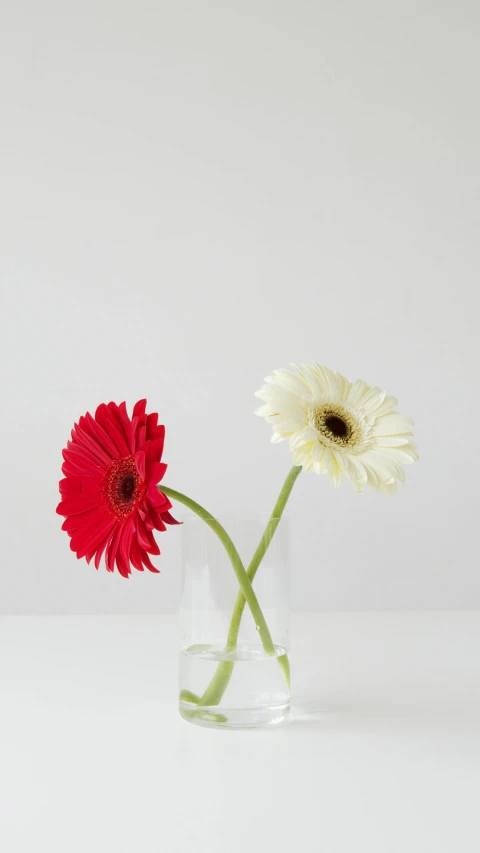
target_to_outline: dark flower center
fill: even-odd
[[[132,474],[127,474],[119,483],[119,491],[122,498],[126,501],[130,501],[136,488],[137,482],[136,477]]]
[[[348,411],[340,403],[328,402],[315,406],[310,413],[310,424],[319,432],[319,441],[328,447],[347,448],[358,447],[362,438],[361,425],[353,413]]]
[[[348,426],[341,418],[336,415],[331,414],[326,417],[324,422],[326,427],[335,437],[342,438],[347,437],[349,430]]]
[[[121,519],[126,519],[144,499],[146,491],[146,485],[141,479],[136,469],[134,457],[130,456],[112,462],[105,476],[102,487],[105,499],[105,503],[108,510]]]

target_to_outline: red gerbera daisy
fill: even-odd
[[[164,476],[167,466],[161,460],[164,442],[165,427],[157,423],[157,413],[145,414],[146,399],[136,402],[131,419],[128,415],[125,402],[118,405],[112,402],[99,405],[93,418],[89,412],[74,425],[71,438],[63,452],[64,462],[62,468],[65,478],[58,483],[62,499],[57,508],[57,513],[66,517],[62,527],[71,538],[70,546],[79,559],[85,556],[88,563],[95,555],[95,566],[98,570],[102,555],[106,548],[106,569],[113,572],[116,565],[121,575],[128,578],[132,565],[142,572],[145,566],[153,572],[158,572],[147,554],[160,554],[152,530],[166,530],[166,525],[179,523],[170,514],[171,502],[156,486]]]

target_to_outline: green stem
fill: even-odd
[[[294,466],[290,471],[284,483],[261,540],[250,563],[247,572],[248,579],[252,582],[273,538],[296,480],[302,469],[301,466]],[[227,651],[233,651],[236,647],[241,620],[245,605],[245,598],[242,592],[239,592],[237,598],[232,617],[227,640]]]
[[[247,570],[247,578],[252,582],[272,540],[282,516],[296,480],[302,470],[301,466],[293,466],[286,478],[263,535]],[[218,664],[217,669],[211,681],[198,703],[205,706],[215,705],[219,703],[229,683],[233,669],[234,663],[229,661],[223,661]],[[227,652],[235,651],[241,621],[245,606],[246,600],[242,590],[240,590],[237,597],[232,616],[227,641]],[[287,654],[277,657],[288,687],[290,686],[290,666]]]
[[[219,522],[199,504],[183,494],[162,484],[159,488],[166,495],[183,504],[199,516],[216,534],[222,543],[230,559],[242,592],[242,596],[249,606],[265,650],[270,655],[275,655],[275,647],[257,598],[237,550],[229,535]]]

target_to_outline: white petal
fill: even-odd
[[[398,400],[392,396],[386,396],[381,406],[376,412],[376,416],[379,417],[384,415],[388,413],[394,412],[397,408],[398,404]]]
[[[375,438],[375,447],[399,447],[408,444],[410,440],[408,436],[402,435],[395,435],[393,436],[379,436]]]
[[[285,389],[285,388],[273,385],[264,385],[259,391],[255,392],[255,396],[263,401],[272,405],[277,408],[290,407],[298,405],[303,399],[304,395],[299,395]]]
[[[323,395],[329,392],[329,385],[322,368],[314,363],[308,366],[303,364],[294,366],[296,370],[300,375],[304,381],[315,395],[319,394]]]
[[[396,479],[400,482],[404,483],[405,481],[405,473],[402,466],[397,469],[396,475]]]
[[[272,397],[270,390],[267,386],[263,386],[255,392],[254,396],[266,402],[270,402]]]
[[[334,486],[334,487],[338,488],[341,484],[343,479],[344,474],[343,469],[339,463],[337,455],[332,451],[332,466],[329,470],[329,474],[330,480]]]
[[[391,494],[397,491],[397,484],[395,480],[392,481],[394,482],[388,483],[382,483],[379,488],[382,493],[387,494]]]
[[[376,419],[375,422],[372,433],[374,436],[381,435],[381,436],[388,435],[412,434],[413,422],[410,418],[403,416],[398,413],[391,413]]]
[[[418,455],[414,447],[410,445],[401,448],[395,447],[386,447],[382,448],[382,452],[387,456],[391,457],[395,461],[400,464],[410,464],[418,460]]]
[[[342,375],[323,366],[317,366],[322,372],[328,385],[329,390],[339,398],[342,396],[344,388],[344,381],[350,384]]]
[[[359,458],[353,454],[345,454],[345,460],[348,476],[352,481],[360,483],[366,483],[368,478],[364,467]]]
[[[362,396],[358,404],[358,407],[364,414],[369,415],[377,411],[380,407],[385,397],[385,393],[380,388],[372,387]]]
[[[312,456],[314,467],[315,473],[320,475],[324,473],[326,469],[324,464],[325,450],[325,446],[318,442],[312,446]]]
[[[387,482],[397,473],[397,467],[394,460],[385,457],[379,453],[375,453],[374,451],[367,451],[361,455],[362,463],[364,464],[370,479],[371,475],[378,483]]]
[[[290,443],[290,449],[292,450],[301,446],[307,443],[317,441],[318,439],[318,434],[316,430],[312,427],[306,426],[293,436]]]
[[[304,448],[299,449],[301,450],[297,450],[292,453],[292,461],[295,466],[301,465],[302,467],[312,462],[311,453],[309,453],[307,447],[307,452],[305,452]]]
[[[254,410],[254,414],[265,418],[274,414],[274,408],[269,402],[259,407]]]
[[[292,434],[297,433],[307,425],[305,423],[298,420],[293,420],[281,415],[280,415],[275,418],[266,418],[265,420],[273,425],[275,430],[284,433]]]
[[[362,380],[357,380],[351,387],[348,399],[348,402],[355,406],[358,405],[360,400],[368,390],[369,386]]]
[[[311,449],[307,448],[307,452],[303,452],[303,447],[301,451],[296,451],[292,452],[292,459],[293,465],[297,466],[300,465],[306,469],[304,470],[313,470],[313,461],[310,450]]]
[[[324,463],[325,467],[328,472],[333,471],[337,468],[335,458],[332,453],[331,449],[326,447],[324,455]]]
[[[265,381],[277,385],[290,393],[294,393],[298,396],[304,396],[309,390],[308,383],[304,382],[300,377],[293,372],[283,369],[274,370],[274,375],[271,377],[267,377]]]

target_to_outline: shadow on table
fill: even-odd
[[[391,699],[367,699],[360,697],[345,697],[334,702],[333,698],[301,701],[292,705],[290,723],[293,727],[307,726],[328,732],[404,732],[422,734],[435,733],[480,735],[480,694],[473,703],[471,695],[463,701],[461,697],[447,696],[438,700],[427,697],[418,697],[411,701],[398,701]]]

